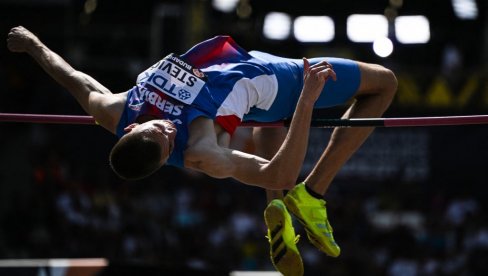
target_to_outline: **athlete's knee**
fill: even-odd
[[[386,92],[387,93],[392,97],[394,96],[397,90],[398,85],[398,81],[394,72],[391,70],[387,68],[383,67],[383,71],[384,89]]]
[[[384,107],[384,109],[387,109],[391,104],[397,91],[398,83],[397,79],[393,71],[384,67],[383,67],[381,80],[382,78],[382,86],[380,90],[379,89],[380,94],[379,95],[382,99],[382,103]]]
[[[356,100],[366,100],[374,102],[378,111],[384,112],[391,104],[397,91],[398,82],[394,72],[391,70],[381,65],[375,64],[359,63],[361,71],[361,82],[359,90],[356,96]]]
[[[375,73],[376,85],[375,92],[382,98],[384,103],[388,105],[391,103],[396,93],[398,85],[398,82],[395,74],[392,70],[380,65],[375,65]]]
[[[362,75],[361,80],[361,84],[359,90],[360,94],[383,94],[383,96],[392,98],[396,92],[398,83],[395,73],[391,70],[381,65],[375,64],[359,63]]]

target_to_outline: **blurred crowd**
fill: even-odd
[[[29,180],[28,187],[21,192],[10,192],[2,201],[8,204],[1,217],[0,258],[75,258],[104,257],[112,262],[162,266],[173,268],[188,268],[205,271],[217,270],[273,270],[270,260],[266,231],[262,215],[265,205],[264,190],[246,186],[229,179],[217,180],[200,174],[167,167],[146,180],[137,182],[124,182],[116,178],[102,157],[90,160],[78,153],[68,153],[63,149],[73,146],[65,139],[65,147],[52,145],[49,138],[48,146],[28,150],[30,158],[23,176]],[[338,180],[327,195],[329,217],[335,231],[336,240],[342,247],[342,255],[337,259],[326,256],[310,245],[301,226],[296,223],[296,230],[302,236],[298,245],[304,259],[307,275],[434,275],[486,275],[488,268],[488,228],[486,195],[476,190],[474,186],[461,183],[456,187],[433,187],[426,183],[411,183],[392,180],[358,184],[353,181]],[[78,144],[84,152],[88,146]]]

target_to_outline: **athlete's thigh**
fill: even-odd
[[[323,90],[319,98],[316,103],[316,108],[325,108],[345,104],[354,96],[360,87],[361,77],[361,72],[357,61],[347,59],[326,57],[325,59],[331,64],[337,76],[337,80],[336,81],[329,79],[325,85]],[[324,59],[325,58],[315,58],[310,60],[312,65]]]
[[[270,128],[256,127],[253,131],[253,139],[255,146],[257,155],[267,159],[271,159],[280,148],[285,138],[287,133],[287,129],[283,127],[281,128]]]

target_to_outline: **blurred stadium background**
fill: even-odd
[[[383,64],[396,72],[399,82],[398,95],[385,117],[488,114],[488,4],[482,0],[377,0],[371,1],[289,0],[160,0],[121,1],[111,0],[0,0],[0,33],[6,38],[10,28],[19,25],[27,27],[75,67],[91,75],[115,92],[128,90],[134,84],[136,75],[169,52],[181,53],[196,43],[218,34],[230,34],[244,49],[255,49],[289,57],[336,56]],[[125,182],[117,179],[109,168],[107,156],[116,138],[98,127],[3,123],[0,127],[0,259],[105,258],[109,263],[140,268],[152,267],[162,271],[191,271],[195,274],[225,275],[232,270],[272,270],[262,215],[265,205],[264,191],[229,180],[216,180],[199,174],[166,167],[145,181]],[[299,244],[307,275],[488,275],[488,169],[488,126],[458,126],[423,128],[378,129],[339,174],[326,197],[331,221],[343,253],[337,260],[321,254],[303,238]],[[4,43],[0,48],[0,112],[70,114],[84,114],[78,104],[27,56],[9,53]],[[310,149],[302,172],[307,173],[326,142],[331,130],[314,129],[310,139]],[[248,130],[242,128],[236,135],[235,146],[252,152]],[[316,115],[338,117],[341,109],[332,109]]]

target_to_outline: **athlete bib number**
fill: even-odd
[[[137,84],[140,86],[144,86],[149,85],[155,88],[159,91],[186,104],[192,104],[195,99],[202,90],[205,84],[205,75],[198,69],[187,63],[177,56],[173,54],[170,54],[148,69],[140,74],[137,79]]]

